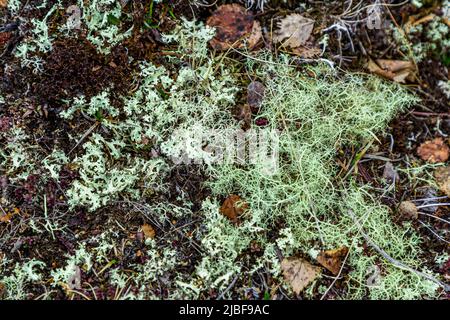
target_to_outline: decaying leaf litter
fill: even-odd
[[[220,195],[208,169],[197,165],[174,167],[158,181],[164,188],[144,187],[145,181],[138,181],[133,187],[144,192],[135,200],[122,188],[118,195],[93,212],[82,206],[69,207],[66,194],[83,175],[77,160],[94,140],[110,148],[104,160],[118,168],[127,161],[115,158],[114,151],[124,147],[109,140],[115,129],[109,124],[126,120],[126,114],[116,117],[113,110],[123,108],[123,98],[139,89],[146,77],[134,80],[144,60],[169,69],[169,77],[177,79],[179,66],[202,66],[201,54],[195,59],[185,58],[198,52],[180,52],[163,38],[182,24],[181,17],[195,18],[216,30],[207,44],[208,55],[220,62],[215,68],[229,68],[240,90],[227,118],[227,125],[245,129],[271,127],[275,118],[266,113],[267,101],[275,94],[269,80],[278,78],[276,73],[267,77],[255,66],[259,62],[277,65],[288,62],[308,81],[321,78],[321,71],[313,66],[323,65],[339,74],[347,72],[372,73],[394,83],[400,83],[420,99],[397,116],[383,132],[371,133],[373,141],[364,141],[365,145],[336,143],[335,162],[339,169],[334,185],[355,184],[368,191],[366,196],[390,208],[385,223],[393,224],[417,242],[422,269],[411,268],[415,261],[399,261],[414,277],[409,284],[414,298],[446,298],[445,285],[449,278],[447,186],[448,133],[448,58],[444,41],[438,41],[448,22],[445,9],[449,2],[439,1],[419,7],[411,3],[390,2],[383,6],[374,2],[371,9],[332,2],[323,6],[306,2],[281,4],[272,0],[249,9],[239,2],[206,6],[183,2],[163,2],[124,3],[111,9],[107,21],[83,20],[81,29],[68,37],[61,28],[69,17],[65,11],[69,3],[61,2],[44,26],[30,19],[44,19],[55,3],[39,6],[32,1],[24,8],[14,7],[14,1],[0,2],[2,13],[0,43],[2,61],[0,101],[0,132],[3,146],[0,183],[3,191],[0,216],[0,251],[1,263],[0,294],[3,298],[89,298],[106,299],[166,297],[260,299],[268,296],[272,299],[294,297],[340,299],[345,298],[409,298],[402,292],[380,297],[377,288],[381,284],[395,286],[393,269],[402,253],[392,257],[372,239],[376,234],[364,234],[370,226],[362,220],[354,223],[362,236],[356,243],[343,234],[340,241],[324,243],[323,229],[330,230],[323,215],[338,213],[312,212],[310,219],[316,236],[300,245],[281,214],[264,230],[252,225],[260,213],[255,205],[272,199],[253,200],[251,193],[241,194],[238,184],[225,187]],[[144,135],[122,150],[129,155],[144,155],[145,160],[158,159],[163,155],[153,139]],[[61,119],[60,114],[83,94],[92,107],[105,96],[113,108],[98,108],[92,114],[86,109],[70,120]],[[37,158],[44,149],[46,173],[40,173],[30,166],[32,159],[20,159],[22,139]],[[205,258],[205,249],[226,256],[230,263],[226,270],[208,274],[210,259]],[[276,129],[293,131],[307,126],[307,121],[294,123],[283,115]],[[154,92],[168,99],[173,92],[161,82]],[[109,48],[107,34],[116,27],[120,41]],[[39,51],[47,32],[51,39],[52,49]],[[422,287],[423,271],[435,281]],[[18,27],[13,24],[17,15],[29,22]],[[249,242],[241,230],[254,230]],[[20,281],[26,292],[18,292],[13,286]],[[366,23],[367,14],[375,26],[381,22],[382,30]],[[51,291],[42,292],[42,283],[50,283]],[[310,156],[327,151],[317,147]],[[362,265],[367,266],[367,274],[359,274]],[[225,244],[233,249],[228,251],[220,247]],[[272,61],[267,55],[283,58]],[[33,138],[24,138],[20,130]],[[25,176],[23,167],[32,173]],[[316,161],[314,157],[302,161]]]

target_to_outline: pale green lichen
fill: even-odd
[[[17,263],[10,273],[7,276],[5,270],[8,265],[13,263],[3,258],[0,262],[0,283],[4,285],[4,290],[5,294],[4,299],[9,300],[19,300],[28,298],[29,286],[42,280],[42,276],[40,272],[43,267],[45,267],[45,263],[34,259],[28,261],[21,264]]]
[[[15,50],[15,56],[21,60],[22,67],[28,67],[32,68],[34,73],[38,73],[43,71],[43,60],[35,54],[49,52],[52,48],[53,37],[49,33],[48,21],[61,5],[58,4],[54,4],[41,21],[35,18],[31,19],[32,28],[30,35],[27,36],[23,42],[19,44]]]
[[[261,271],[267,272],[286,289],[291,289],[282,279],[278,250],[286,257],[302,252],[314,259],[320,250],[348,246],[351,251],[347,263],[349,272],[342,298],[411,299],[437,296],[437,285],[409,271],[397,268],[372,249],[363,250],[364,234],[392,257],[417,270],[431,274],[423,265],[420,238],[411,226],[393,224],[390,209],[380,204],[372,194],[369,186],[360,186],[351,180],[341,181],[337,178],[338,168],[334,160],[339,149],[348,146],[360,148],[372,143],[394,116],[418,100],[400,87],[371,76],[342,73],[323,65],[298,68],[292,59],[284,55],[274,58],[265,53],[247,62],[247,72],[258,77],[266,86],[266,95],[258,117],[268,123],[266,128],[278,134],[279,150],[279,167],[270,174],[261,169],[262,163],[236,163],[232,161],[203,164],[210,156],[203,148],[192,148],[188,154],[208,176],[207,186],[213,194],[204,200],[200,210],[193,212],[193,204],[184,194],[179,195],[174,203],[165,200],[146,198],[147,192],[163,195],[168,191],[166,176],[177,164],[170,160],[186,149],[186,136],[180,133],[192,131],[225,133],[240,129],[240,123],[231,116],[231,109],[236,102],[237,82],[222,64],[223,60],[211,57],[206,45],[214,32],[200,23],[183,21],[180,27],[163,39],[179,45],[175,57],[170,60],[176,68],[177,77],[166,68],[143,61],[135,75],[135,91],[121,98],[122,106],[111,103],[111,89],[90,98],[80,97],[70,102],[67,110],[61,115],[65,121],[75,120],[82,115],[96,121],[90,134],[72,137],[80,143],[71,162],[58,150],[37,161],[40,151],[29,152],[24,144],[27,138],[16,128],[4,137],[13,142],[9,148],[1,151],[1,171],[11,174],[17,171],[29,174],[42,164],[49,176],[58,179],[58,171],[68,162],[79,174],[66,193],[71,207],[84,207],[92,211],[119,201],[140,205],[144,215],[162,224],[172,219],[201,220],[200,226],[194,234],[199,256],[192,273],[181,271],[185,262],[180,251],[163,238],[147,239],[141,254],[146,257],[142,264],[134,263],[126,271],[114,265],[116,235],[112,232],[81,242],[74,255],[68,255],[63,265],[51,272],[52,286],[68,289],[78,270],[95,274],[101,270],[117,289],[116,298],[125,299],[143,298],[148,299],[160,298],[155,293],[161,282],[168,288],[167,298],[198,298],[214,290],[227,299],[250,288],[235,288],[234,292],[226,290],[233,281],[250,279]],[[233,193],[238,194],[249,207],[239,224],[234,224],[219,212],[220,199]],[[17,271],[29,276],[10,275],[9,283],[22,283],[20,288],[42,279],[27,268]],[[25,289],[15,290],[16,285],[9,285],[8,295],[24,297]],[[303,294],[310,298],[320,283],[319,278]],[[249,253],[249,247],[256,243],[262,253],[256,257]],[[380,271],[373,283],[368,282],[372,267]],[[423,177],[411,168],[403,173],[412,177]],[[320,285],[319,291],[324,294],[328,289]],[[131,287],[138,288],[138,294],[131,293]]]
[[[84,0],[79,0],[78,5],[82,14],[81,19],[88,31],[87,39],[94,45],[95,45],[98,51],[104,54],[110,53],[111,48],[118,44],[131,35],[132,28],[124,32],[121,32],[120,27],[120,23],[123,16],[122,11],[122,7],[119,1],[111,0],[93,0],[86,4]]]

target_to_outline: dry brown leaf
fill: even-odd
[[[251,50],[255,49],[261,41],[263,37],[261,25],[260,25],[259,21],[255,20],[253,24],[252,30],[250,34],[247,39],[247,47]]]
[[[243,121],[243,129],[246,130],[250,128],[251,127],[252,111],[249,105],[247,104],[241,104],[243,105],[238,105],[234,110],[234,115],[237,120]]]
[[[243,48],[247,42],[249,49],[253,49],[261,39],[262,37],[261,27],[258,21],[255,20],[251,12],[246,10],[243,6],[236,4],[226,4],[220,6],[207,20],[207,25],[216,28],[216,34],[210,42],[210,44],[214,49],[222,51],[228,50],[230,47],[239,48]]]
[[[414,69],[414,65],[413,63],[409,61],[395,60],[381,59],[377,59],[376,62],[382,69],[390,71],[395,73],[403,70],[408,69],[412,70]]]
[[[319,57],[322,52],[322,50],[316,47],[298,47],[300,48],[295,48],[291,50],[291,53],[300,57],[304,59],[310,59]]]
[[[450,19],[448,18],[443,18],[443,22],[449,27],[450,27]]]
[[[319,267],[314,266],[307,261],[301,258],[290,257],[282,260],[281,265],[281,269],[283,273],[284,278],[291,286],[295,294],[299,295],[298,294],[314,280],[320,275],[321,271]]]
[[[405,83],[407,79],[408,81],[413,82],[414,80],[415,67],[413,63],[409,61],[394,60],[380,59],[375,60],[369,59],[368,66],[368,70],[373,73],[393,81],[400,83]]]
[[[3,300],[5,298],[6,294],[6,288],[5,283],[4,285],[1,281],[0,284],[0,300]]]
[[[394,182],[398,182],[400,179],[399,175],[391,162],[386,162],[383,173],[383,178],[387,180],[390,183]]]
[[[413,219],[414,220],[418,219],[418,210],[416,205],[411,201],[404,201],[402,202],[401,202],[398,210],[402,217],[409,219]]]
[[[220,213],[221,213],[232,221],[232,222],[236,223],[238,222],[238,218],[248,209],[248,204],[242,201],[242,200],[238,195],[231,194],[224,202],[220,208]]]
[[[417,154],[421,157],[421,159],[426,161],[430,163],[438,163],[448,161],[450,149],[449,148],[442,138],[438,137],[430,141],[426,141],[419,146],[417,150]]]
[[[16,215],[20,213],[20,210],[18,208],[14,208],[11,212],[5,213],[7,212],[0,212],[0,222],[10,222],[14,215]]]
[[[445,194],[450,197],[450,167],[439,167],[441,168],[437,168],[434,174],[435,178],[440,190]]]
[[[287,16],[278,22],[278,30],[276,30],[272,40],[276,43],[282,43],[283,47],[297,48],[305,45],[311,36],[314,26],[314,20],[305,17],[299,14],[292,14]]]
[[[75,290],[80,290],[81,288],[81,270],[79,266],[75,266],[73,270],[73,273],[69,278],[67,282],[68,287],[72,290],[77,289]]]
[[[342,266],[343,261],[345,258],[348,252],[348,247],[344,246],[337,249],[323,251],[318,255],[317,260],[320,264],[335,275],[338,275],[340,270]]]
[[[5,8],[7,6],[8,2],[8,0],[0,0],[0,8]]]
[[[0,222],[9,222],[11,219],[13,215],[11,214],[5,214],[7,215],[3,214],[3,216],[0,212]]]
[[[11,37],[11,33],[9,32],[0,32],[0,47],[4,46],[8,41]]]
[[[247,102],[253,111],[258,112],[261,105],[263,101],[265,94],[265,87],[261,82],[255,81],[253,81],[248,85],[247,90]]]
[[[150,225],[145,223],[142,227],[142,231],[144,235],[145,239],[152,239],[154,238],[156,234],[154,228]]]

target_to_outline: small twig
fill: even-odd
[[[85,139],[89,136],[100,123],[98,122],[97,122],[93,124],[83,135],[73,148],[69,151],[67,155],[70,155],[82,142]]]
[[[419,202],[419,201],[423,202],[431,200],[437,200],[449,198],[446,196],[442,196],[440,197],[432,197],[420,199],[416,199],[410,200],[414,202]]]
[[[227,288],[218,296],[217,300],[219,300],[223,299],[224,295],[234,286],[238,278],[238,276],[235,276],[234,278]]]
[[[440,113],[426,112],[412,111],[411,114],[419,116],[432,117],[450,117],[450,113]]]
[[[423,215],[430,217],[431,217],[440,221],[446,223],[450,225],[450,221],[448,221],[442,218],[426,213],[420,212],[417,213]]]
[[[450,204],[450,203],[435,203],[431,204],[427,204],[418,206],[416,207],[419,209],[431,207],[445,206],[449,206]]]
[[[430,227],[426,224],[423,222],[419,220],[419,223],[423,225],[426,228],[436,237],[440,240],[448,244],[450,244],[450,242],[446,240],[438,234]]]

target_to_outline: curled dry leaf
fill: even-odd
[[[403,201],[404,202],[401,202],[398,211],[399,209],[399,212],[403,218],[415,220],[418,219],[418,209],[416,205],[411,201]]]
[[[11,33],[9,32],[0,32],[0,48],[4,46],[8,41],[11,37]]]
[[[281,43],[283,47],[297,48],[305,45],[311,36],[314,26],[314,20],[305,17],[299,14],[292,14],[287,16],[278,22],[278,30],[276,30],[272,40],[276,43]]]
[[[152,239],[154,238],[156,234],[154,228],[150,225],[145,223],[142,227],[142,231],[144,235],[145,239]]]
[[[248,204],[243,201],[242,200],[238,195],[232,194],[224,201],[224,202],[220,208],[220,213],[227,217],[228,218],[234,223],[238,223],[238,219],[247,209],[248,211]]]
[[[247,90],[247,102],[250,107],[254,112],[258,112],[261,105],[263,101],[265,94],[265,87],[261,82],[255,81],[253,81],[248,85]]]
[[[335,275],[338,275],[340,270],[342,266],[342,264],[345,258],[348,253],[348,247],[344,246],[337,249],[323,251],[318,254],[317,260],[320,264]]]
[[[20,210],[18,208],[14,208],[11,212],[1,212],[0,210],[0,222],[6,222],[4,223],[10,222],[12,218],[16,215],[20,213]]]
[[[220,6],[207,20],[207,25],[216,28],[216,35],[210,42],[212,47],[217,50],[223,51],[227,50],[231,47],[238,48],[243,48],[247,42],[248,49],[254,49],[262,37],[261,27],[258,21],[254,20],[252,13],[246,10],[243,6],[236,4],[226,4]]]
[[[445,194],[450,197],[450,167],[439,167],[441,168],[437,168],[434,174],[435,178],[440,190]]]
[[[251,33],[250,34],[248,37],[247,42],[247,47],[251,50],[255,49],[261,41],[263,38],[262,30],[261,25],[258,20],[254,20]]]
[[[0,8],[5,8],[7,6],[8,2],[8,0],[0,0]]]
[[[304,59],[308,59],[317,58],[321,55],[322,51],[322,50],[316,47],[298,47],[300,48],[295,48],[291,50],[291,53]]]
[[[281,268],[285,281],[290,284],[295,294],[299,295],[301,291],[306,287],[320,275],[321,271],[319,267],[314,266],[307,261],[301,258],[290,257],[282,260],[281,264]]]
[[[250,128],[251,126],[252,111],[249,105],[248,104],[244,104],[242,105],[238,105],[234,110],[234,115],[237,120],[241,120],[244,124],[243,129],[245,130]]]
[[[383,173],[383,178],[387,180],[390,183],[399,181],[400,179],[399,175],[391,162],[386,162]]]
[[[369,59],[368,66],[369,71],[373,73],[393,81],[400,83],[405,83],[407,80],[411,82],[415,81],[414,74],[416,69],[413,63],[409,61],[378,59],[375,60]]]
[[[430,163],[438,163],[448,161],[450,149],[445,143],[443,139],[439,137],[434,139],[430,141],[427,141],[423,143],[418,147],[417,152],[421,159],[426,161]]]
[[[13,215],[11,214],[4,214],[0,213],[0,223],[5,223],[10,221]]]

